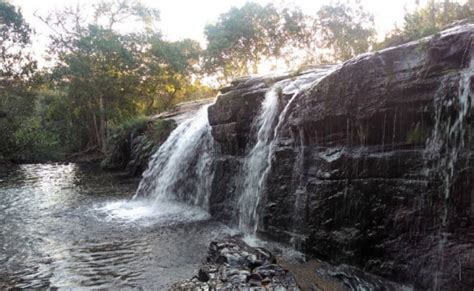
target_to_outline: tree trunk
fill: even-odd
[[[444,3],[444,8],[443,23],[444,21],[443,26],[447,25],[449,20],[449,4],[450,6],[449,0],[445,0]]]
[[[93,117],[93,122],[95,137],[96,142],[92,144],[98,145],[97,146],[99,149],[101,144],[100,138],[99,127],[100,126],[98,126],[96,114],[94,112]]]
[[[146,114],[150,114],[148,115],[152,114],[152,111],[155,103],[155,99],[152,95],[150,98],[150,101],[147,106],[146,110]]]
[[[106,129],[107,131],[105,112],[104,100],[103,96],[100,96],[99,100],[100,114],[100,147],[102,152],[105,153],[106,151],[107,146],[106,137],[107,136]]]
[[[436,27],[436,4],[434,0],[431,0],[430,3],[430,7],[429,9],[431,26]]]

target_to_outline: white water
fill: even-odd
[[[140,220],[165,222],[175,220],[198,220],[208,218],[206,214],[195,207],[208,211],[209,198],[214,171],[213,162],[215,149],[207,114],[208,106],[204,106],[193,116],[181,123],[170,135],[150,160],[148,169],[144,173],[137,191],[132,201],[121,201],[110,203],[102,207],[103,211],[107,213],[111,219],[133,221]],[[266,178],[271,168],[271,162],[276,140],[284,123],[290,107],[299,94],[317,83],[332,71],[335,67],[331,67],[307,72],[293,79],[288,79],[278,82],[267,92],[260,111],[252,126],[257,132],[257,141],[248,154],[244,163],[241,177],[243,189],[238,201],[239,217],[239,230],[248,236],[253,236],[256,232],[258,224],[257,210]],[[292,96],[286,105],[282,110],[281,99],[282,95]]]
[[[165,202],[158,204],[151,204],[148,199],[136,199],[131,201],[125,200],[121,200],[107,203],[96,208],[97,210],[106,214],[105,219],[109,221],[132,222],[136,222],[143,226],[147,226],[158,225],[163,226],[180,224],[190,222],[205,220],[211,217],[205,210],[182,203],[172,202]]]
[[[177,127],[151,158],[147,169],[144,173],[135,195],[131,201],[126,200],[111,202],[100,206],[99,210],[105,213],[109,219],[132,222],[138,222],[148,225],[166,225],[208,219],[208,199],[211,192],[211,185],[213,177],[213,165],[214,143],[211,133],[211,128],[208,121],[207,112],[209,105],[202,107],[199,111],[181,123]]]
[[[469,96],[472,95],[471,89],[471,77],[474,76],[474,60],[471,60],[470,66],[461,72],[458,88],[457,99],[451,100],[441,100],[435,99],[435,106],[436,110],[435,121],[435,125],[432,136],[428,141],[427,148],[428,159],[434,162],[433,172],[440,174],[442,178],[443,188],[444,213],[442,214],[441,221],[443,227],[446,227],[448,216],[448,201],[450,197],[450,192],[454,177],[456,163],[460,152],[465,147],[465,126],[466,120],[470,107]],[[457,111],[455,117],[451,113],[453,110]],[[442,93],[441,97],[445,97]]]
[[[445,247],[448,242],[448,225],[450,206],[451,192],[453,184],[455,181],[455,172],[459,158],[459,155],[465,147],[465,138],[466,134],[465,129],[469,111],[474,105],[469,99],[474,95],[471,89],[471,79],[474,75],[474,59],[471,59],[469,67],[461,71],[459,81],[457,99],[446,100],[446,96],[442,92],[441,99],[435,97],[435,125],[432,136],[428,139],[426,148],[428,161],[432,163],[431,167],[428,167],[430,174],[441,179],[442,185],[442,212],[440,218],[440,225],[439,230],[440,238],[438,242],[439,268],[443,266]],[[433,290],[439,290],[437,275],[433,284]],[[441,90],[448,84],[442,84]]]
[[[182,202],[207,209],[208,205],[208,201],[213,174],[213,164],[214,142],[211,133],[211,128],[208,121],[207,112],[208,106],[204,106],[195,115],[182,123],[173,131],[165,142],[151,158],[148,169],[144,172],[143,176],[134,199],[145,196],[154,199],[154,204],[156,205],[172,201],[177,201]]]
[[[239,229],[247,236],[255,236],[258,226],[258,208],[263,188],[268,174],[271,169],[272,158],[275,144],[282,126],[286,118],[288,110],[298,95],[303,91],[316,84],[336,68],[332,67],[312,71],[292,79],[286,79],[275,84],[266,94],[260,111],[252,127],[257,129],[257,141],[253,147],[249,152],[244,163],[242,172],[243,186],[241,195],[238,202],[239,216]],[[280,113],[280,101],[282,95],[293,95]]]

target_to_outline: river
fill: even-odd
[[[169,287],[171,283],[191,277],[205,255],[209,242],[232,231],[208,217],[207,212],[181,205],[165,205],[160,209],[152,211],[145,201],[129,201],[136,189],[136,181],[124,179],[117,174],[101,172],[97,167],[74,164],[30,164],[0,170],[0,220],[2,226],[0,236],[0,289],[13,287],[24,288],[69,288],[74,287],[111,288],[139,288],[160,290]]]

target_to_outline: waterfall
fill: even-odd
[[[334,71],[334,67],[326,67],[307,72],[293,79],[286,79],[275,84],[267,91],[260,111],[253,123],[252,127],[257,130],[257,137],[256,142],[249,152],[245,160],[242,171],[242,192],[239,198],[238,204],[239,216],[239,228],[245,235],[254,236],[256,233],[258,225],[258,207],[264,185],[268,174],[271,169],[271,162],[274,150],[275,144],[282,126],[286,118],[288,110],[300,92],[305,90],[316,84],[331,72]],[[282,95],[291,95],[290,99],[280,113],[280,104]]]
[[[201,207],[208,211],[209,198],[214,171],[214,141],[212,136],[207,114],[208,106],[204,106],[193,116],[182,122],[170,135],[150,160],[148,168],[144,173],[134,198],[141,197],[147,197],[153,199],[155,204],[177,201]],[[298,76],[280,81],[275,84],[267,91],[259,113],[251,126],[257,133],[256,142],[249,151],[243,164],[240,177],[242,188],[238,202],[238,212],[239,228],[245,235],[254,235],[257,229],[258,221],[257,211],[263,187],[267,176],[271,168],[271,161],[278,136],[290,108],[299,94],[317,83],[334,70],[334,67],[326,67],[305,72]],[[291,97],[283,108],[282,99],[283,95]]]
[[[155,203],[159,203],[173,201],[178,201],[208,209],[208,199],[211,192],[211,186],[213,175],[213,165],[214,143],[211,133],[211,128],[208,121],[207,110],[209,105],[202,107],[195,115],[182,122],[170,135],[150,160],[148,168],[144,173],[134,198],[146,196],[154,199]]]
[[[462,149],[465,147],[465,127],[469,111],[473,105],[470,99],[472,94],[471,89],[471,78],[474,74],[474,58],[470,63],[469,67],[460,72],[457,97],[445,100],[445,94],[440,94],[435,100],[435,123],[432,135],[428,140],[427,145],[427,158],[434,164],[431,168],[432,174],[437,174],[441,176],[442,180],[442,190],[443,212],[441,216],[441,224],[444,229],[447,225],[448,217],[448,203],[450,196],[450,191],[454,178],[456,162]],[[448,85],[442,84],[441,90]]]
[[[239,229],[246,234],[252,234],[256,231],[257,225],[256,213],[259,196],[262,175],[267,165],[267,158],[269,154],[269,143],[273,131],[275,119],[278,113],[279,96],[281,92],[281,82],[274,86],[266,93],[260,114],[255,121],[258,129],[257,136],[257,142],[248,155],[243,166],[243,191],[238,202],[239,216]]]
[[[450,99],[442,90],[451,84],[449,84],[449,78],[444,82],[440,88],[440,94],[434,99],[435,115],[435,123],[432,135],[427,141],[426,152],[428,162],[432,164],[428,169],[433,178],[441,180],[441,207],[439,233],[440,238],[438,242],[438,267],[442,269],[445,253],[445,247],[448,242],[448,226],[451,195],[452,187],[455,181],[456,168],[460,166],[458,164],[459,156],[465,147],[466,127],[467,119],[471,110],[474,106],[472,98],[473,94],[471,81],[474,74],[474,58],[472,58],[468,67],[460,72],[457,95]],[[438,277],[435,276],[433,290],[439,290],[438,281]]]

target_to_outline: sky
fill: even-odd
[[[171,41],[189,38],[199,41],[204,48],[205,40],[203,33],[205,25],[216,20],[219,15],[227,11],[233,6],[239,7],[245,4],[248,0],[141,0],[147,6],[159,9],[161,14],[159,28],[166,38]],[[36,31],[36,35],[34,39],[34,54],[40,59],[44,56],[48,43],[48,35],[52,32],[33,15],[36,14],[45,16],[49,11],[66,7],[76,5],[78,0],[9,0],[15,5],[21,8],[25,18]],[[359,0],[367,11],[374,14],[376,27],[380,37],[390,31],[396,24],[401,25],[405,9],[413,9],[416,0]],[[281,0],[277,1],[263,0],[252,0],[259,3],[263,4],[272,3],[299,6],[306,14],[315,15],[320,6],[332,2],[328,0]],[[81,5],[88,6],[98,1],[90,0],[79,0]]]

